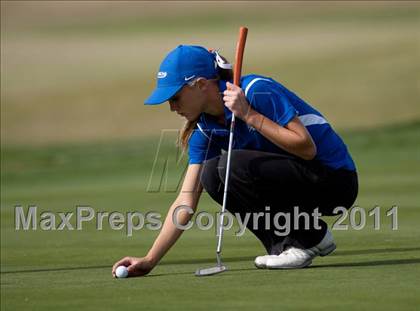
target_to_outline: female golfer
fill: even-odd
[[[180,142],[184,148],[188,148],[189,164],[180,193],[170,208],[160,233],[145,257],[126,257],[115,263],[112,272],[115,277],[115,268],[121,265],[128,267],[129,276],[140,276],[149,273],[183,233],[172,220],[174,210],[180,205],[189,206],[195,212],[203,187],[217,203],[222,204],[227,157],[227,153],[222,151],[228,148],[230,121],[233,112],[237,119],[235,128],[226,209],[244,219],[248,216],[247,228],[252,231],[265,247],[267,255],[256,257],[255,264],[258,268],[302,268],[309,265],[314,257],[329,255],[336,247],[327,224],[316,216],[333,215],[332,210],[338,206],[351,207],[357,196],[358,182],[354,163],[344,143],[324,117],[315,109],[281,84],[270,78],[256,75],[242,76],[240,87],[232,84],[232,72],[230,64],[216,52],[211,52],[202,47],[181,45],[168,54],[161,64],[157,77],[157,87],[144,104],[151,105],[169,102],[170,109],[184,117],[187,121],[180,134]],[[177,224],[186,224],[192,216],[184,210],[177,214]],[[269,221],[259,216],[269,214]]]

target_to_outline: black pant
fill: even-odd
[[[267,229],[266,217],[261,217],[254,222],[254,216],[250,217],[247,226],[263,244],[269,254],[280,254],[288,245],[303,248],[309,248],[318,244],[326,234],[327,224],[319,218],[318,223],[320,228],[316,229],[313,217],[309,217],[309,229],[303,217],[298,217],[298,228],[294,228],[293,209],[297,205],[300,213],[304,212],[310,215],[317,207],[322,216],[331,216],[334,208],[340,205],[349,209],[356,199],[358,188],[357,172],[341,169],[335,170],[315,161],[306,161],[289,154],[279,154],[250,150],[232,150],[226,209],[232,213],[240,213],[241,219],[245,219],[245,214],[262,212],[269,215],[269,229]],[[204,162],[204,166],[201,177],[201,183],[210,196],[221,205],[223,201],[224,184],[227,158],[227,153]],[[288,213],[290,217],[290,232],[287,236],[279,235],[279,231],[275,228],[274,215],[279,212]],[[285,218],[281,217],[276,219],[279,226],[282,219],[285,223]]]

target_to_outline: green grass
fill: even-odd
[[[141,256],[146,253],[158,232],[142,229],[129,238],[124,231],[113,231],[104,225],[104,231],[96,231],[91,224],[78,231],[15,231],[13,206],[35,204],[42,211],[74,211],[77,204],[90,205],[97,211],[119,211],[124,213],[129,210],[165,212],[175,196],[174,192],[148,193],[146,188],[158,141],[153,139],[122,142],[35,147],[3,148],[1,174],[1,310],[86,309],[90,310],[127,309],[209,310],[218,307],[247,310],[266,309],[300,310],[305,309],[327,309],[348,310],[359,309],[382,310],[386,309],[415,310],[420,301],[416,288],[420,274],[419,220],[420,156],[418,141],[420,134],[420,121],[362,131],[347,131],[342,134],[356,161],[360,177],[360,194],[356,203],[368,211],[377,204],[382,207],[381,230],[374,231],[371,216],[364,231],[333,231],[339,248],[335,253],[324,258],[316,259],[312,267],[303,270],[275,271],[258,270],[253,267],[253,257],[264,252],[251,233],[237,239],[231,230],[226,235],[223,254],[230,271],[214,277],[198,278],[192,275],[196,268],[214,264],[215,237],[212,231],[188,230],[155,270],[147,277],[122,280],[111,279],[110,268],[114,261],[125,255]],[[391,231],[390,218],[383,215],[394,203],[399,206],[399,230]],[[216,211],[216,207],[205,194],[200,205],[200,210]],[[172,144],[166,143],[163,149],[172,153]],[[174,186],[178,178],[174,177],[169,183]]]
[[[251,310],[260,309],[415,310],[420,303],[416,289],[420,273],[419,220],[420,184],[420,121],[420,107],[418,103],[420,6],[415,3],[275,3],[162,3],[130,2],[123,5],[114,3],[2,2],[1,10],[1,310],[89,309],[206,310],[215,308]],[[113,232],[106,223],[102,231],[94,230],[94,224],[86,224],[81,231],[15,231],[14,226],[14,206],[36,205],[40,211],[75,212],[77,205],[89,205],[97,211],[157,211],[164,214],[174,199],[186,160],[175,168],[175,150],[170,137],[163,142],[163,154],[170,155],[168,190],[157,192],[146,192],[159,140],[155,135],[163,129],[179,128],[181,123],[165,106],[146,107],[141,104],[153,87],[156,69],[166,52],[182,42],[220,48],[226,57],[233,59],[237,28],[242,24],[249,27],[243,72],[262,74],[278,79],[318,109],[340,130],[356,161],[360,178],[360,193],[356,203],[367,211],[378,205],[382,208],[381,229],[375,232],[371,216],[364,230],[333,231],[339,249],[329,257],[316,259],[311,268],[291,271],[267,271],[254,269],[253,258],[264,250],[250,233],[238,239],[231,230],[226,233],[223,256],[231,271],[211,278],[196,278],[193,274],[196,268],[215,264],[215,239],[213,231],[189,230],[148,277],[115,281],[110,276],[111,265],[124,255],[143,256],[158,233],[144,229],[127,238],[125,229]],[[384,213],[394,205],[398,205],[399,230],[392,232],[390,220]],[[199,209],[216,213],[218,207],[204,194]],[[160,184],[160,174],[151,181],[154,187]]]

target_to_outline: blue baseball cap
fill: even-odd
[[[215,60],[215,55],[203,47],[199,46],[184,45],[180,45],[167,55],[161,64],[157,76],[157,87],[149,97],[143,102],[147,105],[156,105],[167,101],[179,91],[183,86],[191,81],[195,78],[202,77],[209,79],[215,78],[217,75],[217,66]]]

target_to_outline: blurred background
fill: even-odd
[[[243,72],[270,76],[282,82],[316,107],[338,128],[363,128],[415,119],[420,116],[419,93],[419,9],[417,3],[369,2],[243,2],[205,3],[187,2],[71,2],[1,1],[1,135],[3,145],[58,143],[145,137],[157,133],[163,128],[178,128],[182,122],[167,106],[145,107],[143,101],[153,88],[158,67],[164,56],[179,44],[195,44],[220,49],[225,56],[233,61],[238,28],[241,24],[250,28],[245,55]]]
[[[419,305],[417,286],[419,277],[420,250],[418,246],[420,202],[420,4],[415,2],[346,1],[270,2],[233,2],[37,1],[1,1],[1,308],[41,310],[138,308],[138,298],[149,310],[166,305],[180,310],[197,308],[190,297],[200,297],[203,308],[228,307],[246,309],[274,308],[272,297],[281,297],[282,308],[300,310],[320,308],[385,310],[392,306],[398,309]],[[195,44],[218,49],[233,62],[239,26],[249,27],[242,74],[255,73],[275,78],[322,112],[344,139],[356,163],[360,179],[360,192],[356,203],[367,211],[377,205],[382,206],[381,231],[372,230],[372,217],[368,217],[365,230],[334,231],[339,247],[338,252],[314,263],[322,268],[289,273],[294,282],[284,286],[285,277],[254,270],[253,256],[263,254],[263,248],[249,232],[239,239],[230,230],[224,238],[224,255],[232,272],[210,281],[196,280],[191,273],[199,266],[214,264],[214,231],[188,231],[153,272],[153,277],[116,284],[110,277],[110,268],[116,260],[127,255],[144,256],[157,235],[156,231],[142,230],[127,238],[125,230],[96,230],[93,222],[79,231],[15,230],[14,206],[37,205],[40,212],[74,212],[77,205],[91,206],[96,211],[141,212],[156,211],[164,215],[175,197],[183,166],[176,166],[175,131],[161,141],[161,130],[180,128],[184,121],[170,111],[168,105],[144,106],[143,102],[154,87],[157,70],[165,55],[179,44]],[[158,188],[166,162],[171,169],[168,180],[170,191],[146,192],[158,147],[163,155],[158,162],[152,188]],[[393,231],[384,213],[394,205],[399,205],[399,231]],[[206,194],[199,203],[202,211],[216,212],[219,208]],[[187,299],[184,284],[190,285]]]

